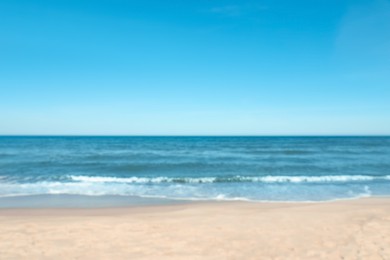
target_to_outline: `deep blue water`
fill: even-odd
[[[0,137],[0,197],[27,195],[67,194],[93,196],[98,195],[120,195],[132,197],[145,197],[200,200],[244,200],[267,201],[317,201],[375,196],[390,195],[390,137]]]

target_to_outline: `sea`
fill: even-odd
[[[316,202],[390,195],[390,137],[328,137],[324,136],[296,137],[226,136],[220,137],[192,136],[181,137],[169,136],[162,137],[124,136],[0,136],[0,207],[78,207],[138,205],[168,203],[178,203],[192,201],[242,201],[265,202]]]

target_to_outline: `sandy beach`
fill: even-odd
[[[198,203],[179,205],[168,205],[105,209],[0,209],[0,259],[7,259],[390,259],[390,198],[372,198],[366,199],[321,203],[256,203],[238,202]]]

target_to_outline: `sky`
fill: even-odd
[[[0,135],[390,135],[390,0],[260,0],[256,1],[188,0],[157,1],[153,0],[25,0],[0,0]]]

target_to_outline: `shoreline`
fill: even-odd
[[[238,203],[261,204],[322,204],[371,199],[390,199],[390,196],[386,195],[379,195],[344,198],[338,198],[329,200],[309,201],[311,200],[299,201],[286,201],[231,199],[183,199],[169,198],[147,197],[112,195],[100,195],[96,196],[69,194],[43,194],[39,195],[25,195],[4,197],[0,197],[0,210],[25,209],[64,209],[103,209],[122,208],[147,207],[176,205],[193,204],[228,203]]]
[[[131,207],[107,208],[38,208],[0,209],[0,252],[5,259],[132,259],[283,259],[390,259],[390,198],[361,198],[363,199],[337,201],[322,203],[275,203],[231,202],[192,202],[187,204],[165,205],[151,205]]]
[[[266,201],[224,200],[169,200],[169,202],[161,203],[139,204],[131,204],[120,206],[110,206],[96,207],[92,206],[84,207],[0,207],[0,216],[4,215],[1,213],[15,211],[28,213],[29,211],[34,212],[44,211],[51,212],[61,211],[66,212],[66,211],[79,212],[87,211],[95,212],[102,211],[110,212],[108,211],[119,212],[136,212],[144,210],[152,211],[155,209],[181,209],[193,207],[215,206],[216,207],[235,207],[237,206],[266,208],[270,207],[272,208],[277,206],[281,208],[287,208],[305,206],[337,205],[340,204],[357,204],[361,205],[377,203],[381,204],[388,202],[390,206],[390,196],[371,196],[373,197],[350,198],[329,200],[325,201]]]
[[[30,207],[0,208],[0,217],[10,215],[15,212],[17,216],[23,216],[19,213],[25,213],[27,218],[29,214],[38,213],[37,215],[44,215],[39,213],[48,213],[49,216],[53,215],[64,216],[72,216],[73,213],[93,216],[94,213],[100,213],[99,216],[109,216],[118,213],[122,215],[125,214],[142,213],[143,211],[148,212],[155,212],[182,210],[190,208],[215,207],[217,208],[222,207],[232,208],[237,207],[243,207],[264,209],[283,208],[294,208],[316,206],[329,206],[343,204],[347,204],[351,206],[355,205],[364,205],[373,206],[373,204],[390,204],[390,196],[378,196],[376,197],[353,198],[347,199],[338,199],[326,201],[301,201],[303,202],[289,201],[228,201],[206,200],[193,201],[189,200],[183,201],[180,203],[134,204],[123,206],[91,207]],[[68,212],[71,214],[66,214]]]

